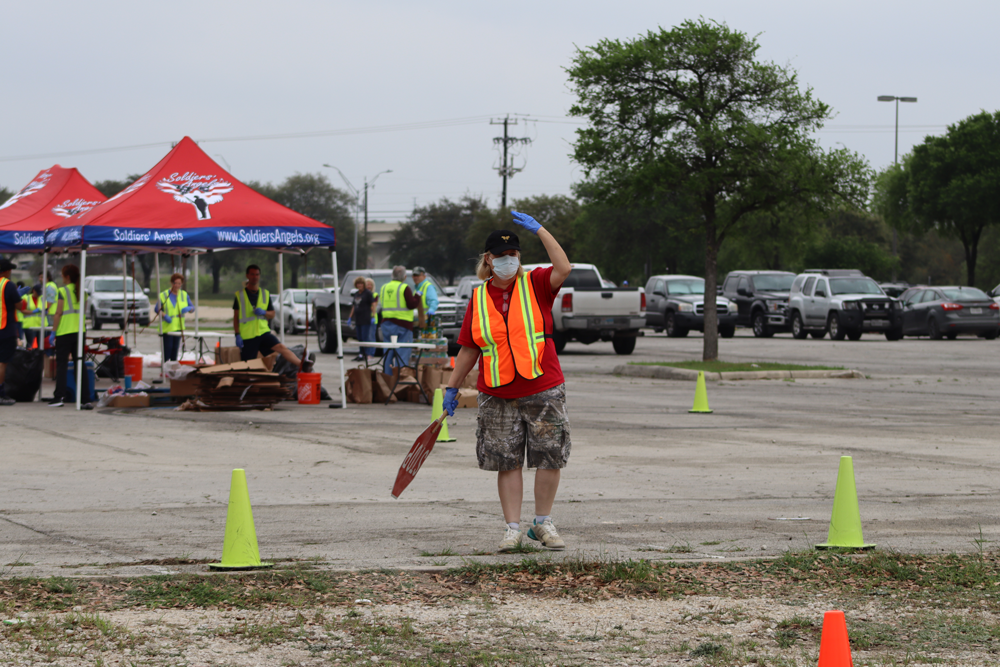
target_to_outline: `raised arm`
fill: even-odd
[[[572,268],[569,260],[565,252],[552,234],[545,229],[533,218],[526,214],[512,211],[513,218],[516,223],[538,236],[546,250],[553,267],[550,280],[551,288],[553,292],[558,290],[568,276]]]

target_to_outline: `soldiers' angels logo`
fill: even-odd
[[[99,201],[90,201],[79,198],[71,200],[66,200],[59,205],[51,209],[52,213],[61,217],[68,218],[83,213],[90,210],[100,203]]]
[[[51,178],[51,173],[44,171],[37,176],[36,179],[31,182],[16,194],[0,205],[0,209],[6,208],[14,204],[18,201],[39,191],[47,185]]]
[[[157,182],[156,187],[163,192],[172,195],[176,201],[193,205],[197,209],[198,220],[211,220],[209,205],[218,203],[223,200],[223,195],[233,190],[232,184],[218,178],[214,175],[202,175],[192,172],[186,172],[182,174],[175,173]]]

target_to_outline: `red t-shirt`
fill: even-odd
[[[491,389],[485,382],[481,362],[477,386],[480,392],[506,399],[520,398],[532,395],[562,384],[564,380],[554,343],[551,338],[547,336],[541,362],[542,375],[533,380],[528,380],[515,372],[515,379],[509,384]],[[530,277],[542,316],[546,335],[551,336],[553,329],[551,310],[558,290],[552,291],[550,278],[553,267],[531,270]],[[502,313],[506,322],[507,314],[505,303],[509,304],[516,280],[504,290],[494,287],[491,279],[487,284],[487,291],[498,311]],[[482,351],[472,338],[472,326],[473,302],[470,298],[458,339],[460,345],[475,349],[480,356]]]

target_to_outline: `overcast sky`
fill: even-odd
[[[583,174],[569,157],[577,121],[565,115],[573,101],[565,73],[575,51],[605,38],[627,39],[701,15],[759,37],[761,58],[790,65],[838,115],[819,136],[825,146],[844,145],[863,154],[876,169],[892,163],[894,105],[875,101],[878,95],[916,96],[919,103],[900,105],[900,153],[972,113],[1000,108],[997,73],[1000,2],[788,2],[704,1],[696,3],[547,1],[494,3],[425,0],[421,2],[330,2],[287,0],[280,2],[81,2],[75,1],[5,4],[0,31],[0,57],[4,64],[0,185],[17,191],[42,169],[55,164],[77,168],[92,182],[147,171],[170,149],[170,143],[188,134],[239,179],[279,182],[295,172],[325,172],[338,187],[341,178],[322,164],[337,165],[356,186],[384,169],[368,203],[371,219],[402,219],[413,206],[467,193],[482,194],[498,205],[501,187],[493,141],[503,130],[488,123],[509,113],[529,116],[512,130],[533,140],[516,164],[525,168],[509,182],[509,197],[565,193]],[[113,152],[104,149],[149,145]]]

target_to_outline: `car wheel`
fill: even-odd
[[[850,330],[846,333],[848,340],[855,341],[859,340],[862,336],[862,331],[858,329]]]
[[[668,311],[665,316],[665,331],[669,337],[683,337],[688,334],[688,330],[679,326],[676,320],[675,313],[672,311]]]
[[[797,311],[793,313],[791,327],[793,338],[798,339],[805,339],[809,333],[805,329],[801,316]]]
[[[723,338],[732,338],[735,334],[735,326],[731,325],[722,325],[718,327],[718,331],[719,335]]]
[[[928,321],[927,328],[929,338],[933,340],[940,340],[942,337],[942,335],[939,324],[935,318],[931,317]]]
[[[563,351],[568,340],[568,336],[562,332],[557,331],[553,331],[552,338],[557,354],[559,354]]]
[[[752,328],[755,337],[762,338],[772,337],[774,332],[770,328],[768,325],[766,316],[763,311],[758,311],[753,315],[752,322]]]
[[[96,312],[92,309],[91,311],[92,329],[96,331],[101,330],[103,322],[97,317]]]
[[[621,337],[612,338],[613,348],[616,354],[621,355],[630,355],[634,350],[636,343],[636,336],[621,336]]]
[[[839,319],[839,314],[835,312],[829,313],[827,324],[827,329],[830,335],[831,340],[843,340],[845,336],[846,332],[840,324]]]
[[[337,341],[336,336],[332,333],[335,325],[326,318],[319,319],[317,327],[317,340],[321,351],[325,353],[337,353]]]

